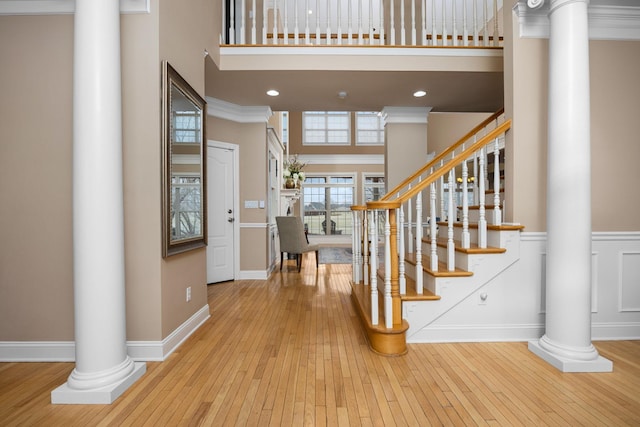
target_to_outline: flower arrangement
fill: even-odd
[[[302,170],[306,164],[300,161],[297,155],[292,156],[284,161],[284,168],[283,175],[286,180],[292,179],[295,182],[301,182],[305,180],[305,175]]]

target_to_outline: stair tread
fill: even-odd
[[[454,271],[448,271],[447,264],[439,260],[438,265],[438,271],[433,271],[430,267],[430,256],[422,254],[422,269],[427,273],[435,277],[466,277],[474,275],[473,273],[456,267]],[[405,255],[405,261],[413,265],[416,265],[416,260],[415,253],[409,253]]]
[[[524,225],[511,223],[504,223],[500,225],[487,224],[487,230],[504,231],[513,231],[522,230],[526,227]],[[469,229],[478,229],[478,223],[476,222],[469,222]],[[463,225],[462,222],[454,222],[453,226],[457,228],[462,228]],[[448,223],[445,221],[439,221],[437,224],[440,226],[447,227]]]
[[[506,248],[493,247],[489,246],[486,248],[481,248],[475,243],[471,243],[469,248],[463,248],[460,240],[454,240],[455,250],[458,252],[469,254],[497,254],[506,252]],[[437,238],[436,241],[437,246],[446,248],[448,244],[448,238]],[[429,244],[432,242],[428,239],[424,238],[422,240],[424,244]]]
[[[406,283],[406,293],[400,297],[404,301],[424,301],[439,300],[442,298],[438,295],[436,295],[427,289],[423,289],[423,293],[419,295],[416,291],[415,286],[415,280],[409,277],[405,277]]]

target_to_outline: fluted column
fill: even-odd
[[[126,341],[124,260],[123,176],[122,155],[120,37],[120,13],[118,0],[76,0],[74,24],[73,143],[73,234],[75,340],[76,365],[66,383],[52,392],[52,403],[111,403],[145,372],[145,363],[135,363],[127,356]]]
[[[611,362],[601,357],[591,342],[591,187],[589,67],[588,0],[551,0],[549,16],[550,24],[549,51],[549,101],[547,213],[546,302],[546,315],[545,334],[540,340],[529,344],[529,349],[563,372],[600,372],[613,370]]]

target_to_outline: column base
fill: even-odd
[[[559,370],[563,372],[575,373],[580,372],[588,372],[592,373],[603,372],[613,372],[613,362],[599,355],[595,360],[576,360],[563,357],[556,355],[541,347],[538,341],[530,341],[528,344],[528,349],[535,354]]]
[[[51,404],[111,404],[146,372],[146,363],[142,362],[134,362],[134,369],[128,376],[117,382],[108,386],[94,389],[83,390],[71,389],[66,382],[51,392]]]

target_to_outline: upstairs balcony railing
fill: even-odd
[[[233,2],[223,2],[224,32],[221,38],[222,45],[262,46],[277,45],[312,46],[337,46],[341,45],[478,47],[502,47],[501,12],[504,0],[326,0],[238,0]]]

